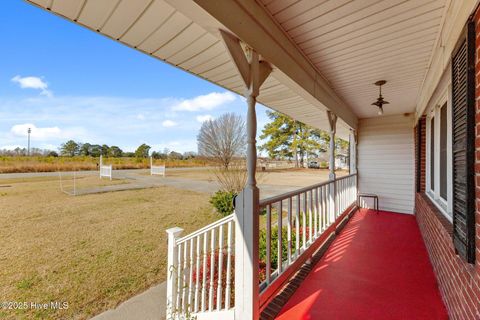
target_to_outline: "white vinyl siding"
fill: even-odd
[[[358,158],[359,192],[377,194],[379,198],[379,206],[381,210],[412,214],[414,210],[414,147],[413,116],[396,115],[392,116],[363,119],[359,120],[358,147]]]

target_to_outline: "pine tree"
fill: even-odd
[[[328,148],[330,137],[326,131],[316,129],[301,122],[294,120],[288,116],[279,112],[273,111],[266,111],[271,122],[265,125],[259,138],[266,141],[259,149],[267,152],[270,158],[291,159],[295,159],[296,166],[303,166],[306,154],[316,156],[321,152],[326,152]],[[348,142],[340,139],[336,139],[337,150],[340,148],[344,148],[348,147]]]

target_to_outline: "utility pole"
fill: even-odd
[[[31,128],[28,128],[28,142],[27,155],[30,156],[30,140]]]

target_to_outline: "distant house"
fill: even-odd
[[[337,168],[344,169],[348,169],[349,165],[349,155],[348,151],[343,150],[337,151],[335,159],[335,167]],[[329,156],[329,152],[320,152],[317,157],[308,160],[313,160],[319,162],[322,167],[322,163],[326,163],[327,168],[328,166]]]

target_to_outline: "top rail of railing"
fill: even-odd
[[[357,175],[355,172],[354,174],[350,174],[345,176],[339,177],[333,180],[329,180],[316,184],[305,187],[288,192],[275,196],[260,200],[260,208],[264,208],[268,205],[273,204],[278,202],[298,195],[316,188],[318,188],[328,184],[333,183],[336,181],[339,181]]]
[[[187,235],[177,240],[177,244],[179,244],[189,240],[193,238],[219,226],[223,224],[225,224],[234,219],[234,214],[231,214],[210,224]]]

